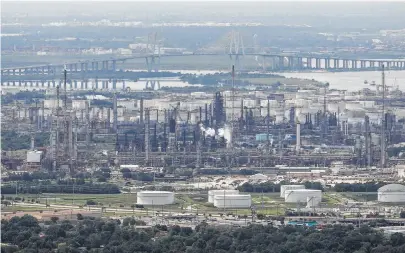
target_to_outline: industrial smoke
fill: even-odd
[[[219,128],[217,132],[216,133],[215,129],[211,128],[210,127],[206,128],[200,122],[200,131],[204,133],[205,137],[212,137],[216,136],[218,137],[222,137],[228,142],[232,141],[231,140],[231,130],[229,126],[225,125],[225,127],[223,128]]]

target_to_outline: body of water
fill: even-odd
[[[352,91],[356,91],[365,88],[375,89],[376,88],[370,85],[373,81],[377,84],[381,84],[382,78],[381,71],[366,71],[362,72],[305,72],[283,73],[274,73],[284,76],[288,78],[292,78],[313,79],[320,82],[327,82],[330,84],[330,88],[337,89]],[[401,90],[405,90],[405,71],[401,70],[402,71],[385,71],[385,84],[388,86],[398,87]],[[369,84],[364,84],[366,80]]]
[[[320,82],[329,83],[331,89],[336,89],[352,91],[357,91],[366,88],[375,89],[375,86],[370,85],[373,81],[376,84],[381,84],[381,71],[365,71],[363,72],[299,72],[279,73],[275,73],[289,78],[312,79]],[[141,79],[136,82],[127,80],[124,84],[132,90],[143,90],[146,86],[147,80],[155,80],[155,89],[158,88],[157,80],[160,82],[160,87],[177,87],[198,86],[200,85],[191,85],[185,82],[183,82],[177,77],[164,77],[162,78],[150,78]],[[405,70],[399,71],[386,71],[386,85],[405,91]],[[176,72],[194,74],[212,74],[221,71],[203,71],[181,70],[169,70],[172,72]],[[94,80],[89,80],[88,89],[94,89]],[[21,87],[25,90],[38,89],[37,87]],[[121,89],[122,83],[117,83],[117,89]],[[1,88],[8,89],[6,88],[18,89],[18,87],[4,87]],[[109,89],[112,89],[112,83],[109,84]],[[150,81],[147,87],[150,87]],[[99,83],[99,87],[101,88],[101,83]],[[78,90],[80,86],[78,83]]]

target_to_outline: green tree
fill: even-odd
[[[50,218],[53,223],[57,223],[57,222],[59,219],[59,217],[54,216]]]

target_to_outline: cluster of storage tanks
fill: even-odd
[[[239,194],[239,190],[210,190],[208,193],[208,202],[213,204],[215,207],[220,208],[250,208],[251,206],[251,195],[245,195]]]
[[[307,203],[307,207],[312,207],[319,206],[320,203],[322,199],[322,191],[320,190],[307,189],[306,190],[304,185],[282,185],[280,189],[280,197],[284,198],[286,203]]]
[[[169,205],[174,203],[174,194],[173,192],[165,191],[142,191],[137,193],[137,204],[142,205]]]

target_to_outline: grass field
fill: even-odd
[[[162,206],[147,207],[142,211],[137,209],[133,210],[131,206],[136,203],[136,193],[130,194],[65,194],[46,194],[36,195],[22,194],[18,197],[24,198],[25,202],[29,202],[33,199],[44,205],[47,203],[50,207],[41,206],[37,207],[15,206],[6,207],[5,211],[28,211],[51,210],[55,209],[54,205],[64,205],[68,206],[72,205],[85,207],[88,200],[93,200],[100,206],[113,209],[128,209],[128,216],[129,215],[140,215],[143,213],[149,213],[154,210],[157,211],[161,210]],[[175,194],[175,204],[164,206],[162,210],[168,212],[186,212],[212,214],[216,214],[223,213],[223,209],[215,208],[211,203],[207,203],[207,198],[206,194],[185,194]],[[252,204],[258,213],[268,215],[282,215],[287,208],[296,208],[298,205],[291,203],[284,203],[284,199],[279,197],[279,193],[252,193]],[[324,193],[322,202],[323,206],[332,207],[339,204],[343,195],[332,193]],[[226,209],[226,213],[231,213],[237,215],[246,215],[251,214],[251,209],[231,209]],[[119,213],[119,215],[126,215],[127,213]],[[11,196],[14,197],[14,195],[5,195],[5,197]]]
[[[106,207],[120,207],[120,205],[130,208],[131,205],[136,203],[136,194],[73,194],[44,194],[38,195],[22,194],[18,197],[25,199],[25,202],[31,202],[32,199],[39,201],[40,204],[61,205],[75,205],[84,206],[88,200],[92,200]],[[10,195],[10,196],[14,197],[16,195]],[[5,195],[6,198],[8,195]]]
[[[342,193],[339,193],[343,196],[353,200],[356,201],[362,202],[363,201],[376,201],[377,199],[377,192],[346,192]]]

